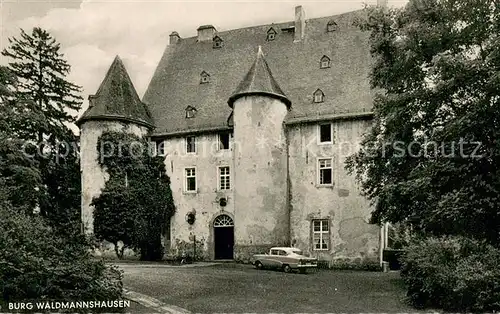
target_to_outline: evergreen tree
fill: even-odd
[[[66,80],[66,76],[70,73],[70,67],[60,50],[60,44],[46,31],[37,27],[33,29],[31,36],[22,29],[20,38],[9,38],[10,45],[1,53],[5,56],[10,58],[9,67],[18,80],[15,92],[18,102],[15,110],[22,115],[28,114],[30,119],[26,120],[24,125],[17,130],[20,134],[20,138],[40,142],[47,141],[53,144],[57,141],[70,140],[74,139],[66,124],[75,122],[77,112],[81,109],[82,97],[78,94],[82,91],[80,87]]]
[[[33,154],[33,147],[29,148],[23,148],[23,142],[12,136],[11,132],[12,126],[19,117],[13,113],[11,103],[14,102],[12,89],[16,84],[16,78],[8,68],[0,66],[0,190],[2,195],[1,199],[9,202],[13,206],[18,209],[28,213],[32,212],[37,203],[41,180],[40,174],[36,166],[36,162],[26,156]]]
[[[348,160],[347,168],[356,173],[365,195],[375,203],[372,222],[410,222],[415,230],[427,234],[458,234],[486,240],[497,246],[500,241],[500,133],[500,3],[494,0],[410,0],[405,8],[392,10],[370,9],[367,20],[361,23],[361,28],[371,32],[371,49],[374,60],[371,78],[373,88],[383,91],[375,98],[373,127],[362,142],[363,149]]]
[[[66,77],[70,72],[70,66],[64,58],[60,45],[48,32],[36,26],[30,35],[21,29],[20,38],[9,38],[10,45],[1,53],[10,59],[8,67],[17,80],[13,90],[14,100],[9,105],[9,111],[20,117],[9,123],[10,134],[22,140],[35,142],[39,152],[34,156],[43,180],[37,204],[42,215],[50,219],[53,225],[61,230],[68,230],[67,217],[77,218],[80,205],[80,186],[77,143],[77,138],[68,126],[75,121],[77,112],[81,107],[80,87],[68,81]]]

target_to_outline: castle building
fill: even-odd
[[[96,145],[99,136],[107,130],[128,132],[146,137],[157,145],[157,154],[164,156],[167,173],[170,177],[176,212],[170,222],[170,230],[164,240],[168,252],[173,252],[197,239],[201,244],[201,253],[205,259],[232,259],[246,261],[253,253],[261,253],[273,246],[295,246],[322,260],[332,261],[339,259],[379,261],[386,236],[386,229],[369,223],[372,206],[361,194],[355,180],[344,168],[346,158],[358,150],[361,138],[371,125],[373,94],[369,81],[371,58],[367,34],[352,24],[363,12],[359,11],[308,20],[301,6],[295,8],[295,21],[218,32],[212,25],[200,26],[196,37],[182,38],[176,31],[170,35],[170,40],[142,100],[138,96],[121,60],[116,58],[96,94],[89,98],[90,106],[77,123],[81,128],[82,219],[88,233],[93,231],[91,200],[99,195],[107,179],[106,171],[98,166]]]

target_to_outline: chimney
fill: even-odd
[[[170,45],[176,44],[180,39],[180,38],[179,34],[175,31],[173,32],[168,36],[170,37],[169,42]]]
[[[216,31],[215,27],[211,25],[202,25],[197,29],[198,33],[198,42],[201,42],[212,41],[215,35]]]
[[[294,42],[298,42],[304,39],[305,31],[305,12],[302,7],[303,6],[299,6],[295,7],[295,27]]]
[[[388,4],[388,0],[377,0],[377,5],[379,8],[386,9]]]

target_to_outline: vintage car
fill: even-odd
[[[317,268],[317,260],[318,259],[304,256],[301,250],[297,248],[287,247],[274,247],[270,249],[269,253],[253,255],[252,262],[256,269],[261,269],[265,268],[270,269],[282,269],[283,271],[288,273],[297,270],[302,273],[305,273],[308,268]]]

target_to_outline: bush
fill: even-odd
[[[336,270],[348,270],[371,271],[381,271],[382,269],[378,261],[365,260],[365,259],[361,260],[357,259],[353,260],[347,259],[337,259],[328,264],[328,268]],[[318,268],[325,268],[319,262],[318,264]]]
[[[174,259],[180,260],[184,258],[188,258],[193,261],[203,261],[209,258],[203,254],[205,254],[204,245],[204,239],[196,240],[196,253],[194,247],[193,242],[189,241],[182,241],[176,238],[176,247],[175,245],[176,251],[174,257]]]
[[[122,273],[115,268],[108,267],[101,261],[93,260],[90,255],[90,251],[84,238],[75,236],[65,239],[56,236],[54,232],[47,226],[41,218],[35,215],[30,216],[16,211],[4,203],[0,203],[0,284],[3,302],[30,301],[109,301],[122,299]],[[102,309],[109,312],[110,309]]]
[[[402,263],[402,269],[401,274],[408,288],[407,295],[413,305],[419,307],[436,307],[453,311],[470,311],[475,312],[500,311],[500,268],[496,265],[500,259],[500,250],[485,243],[461,237],[445,237],[443,238],[429,238],[410,244],[401,259]]]

